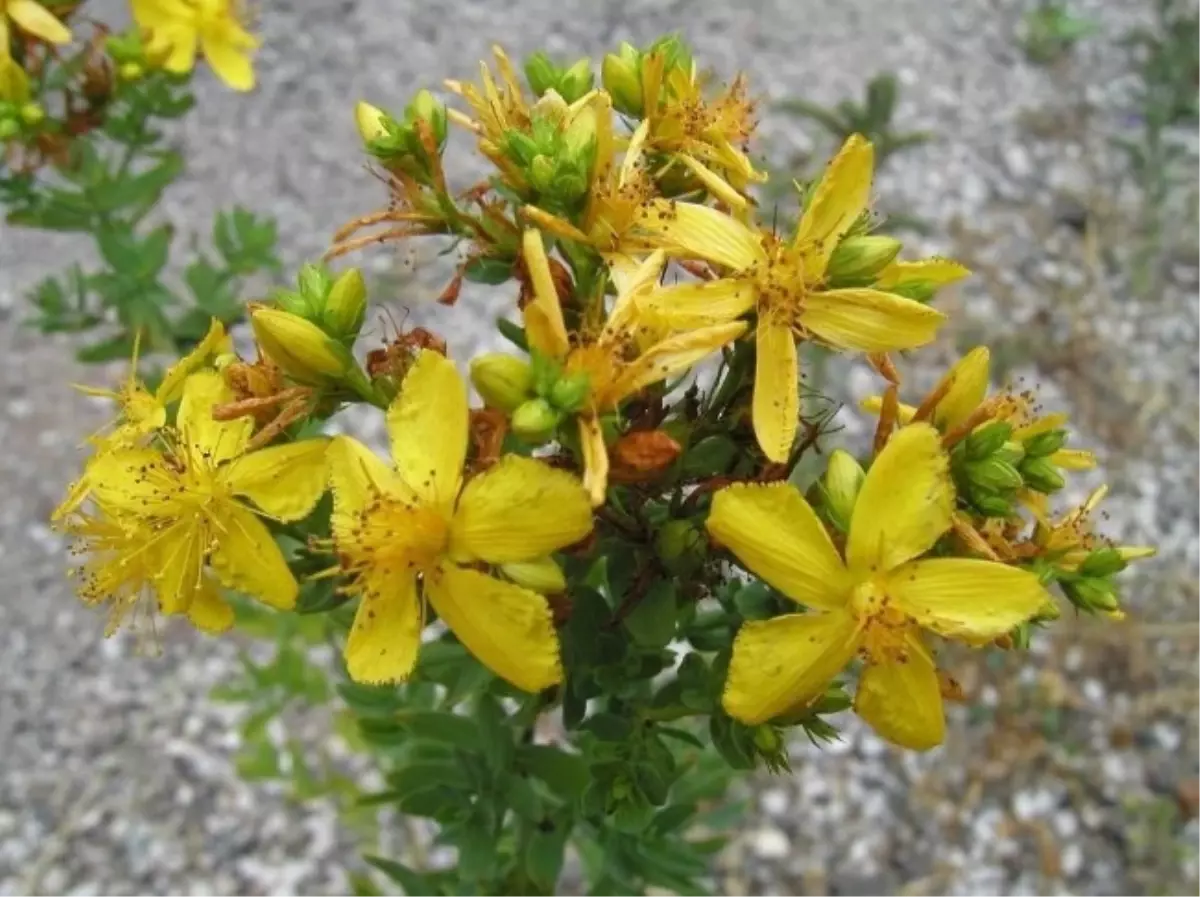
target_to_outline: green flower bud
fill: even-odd
[[[15,120],[11,118],[0,118],[0,141],[7,140],[18,135],[21,130],[20,124]]]
[[[675,519],[667,522],[658,529],[655,544],[658,555],[667,571],[677,576],[686,576],[695,572],[704,561],[707,543],[707,539],[697,526],[689,520]]]
[[[1025,450],[1022,444],[1018,441],[1012,441],[1010,440],[993,453],[992,456],[1015,466],[1019,466],[1025,456]]]
[[[830,455],[826,471],[821,481],[821,494],[832,522],[843,532],[847,532],[857,498],[865,479],[865,473],[855,458],[843,449],[836,449]]]
[[[35,126],[41,123],[45,118],[45,111],[39,104],[30,102],[21,106],[19,114],[23,122],[28,126]]]
[[[1067,441],[1068,435],[1067,430],[1060,429],[1038,434],[1024,441],[1023,445],[1027,457],[1038,458],[1050,455],[1062,448]]]
[[[329,337],[320,327],[303,317],[275,308],[260,306],[250,311],[251,324],[257,342],[264,355],[272,359],[281,370],[298,382],[313,385],[319,385],[343,379],[356,368],[353,358],[343,345]]]
[[[1019,468],[1022,477],[1027,485],[1039,492],[1049,494],[1059,490],[1065,485],[1065,479],[1047,458],[1027,458],[1021,464]]]
[[[1008,518],[1013,516],[1013,507],[1010,501],[1000,496],[972,493],[970,497],[972,503],[985,517]]]
[[[1119,603],[1115,588],[1111,582],[1105,578],[1083,576],[1075,579],[1065,580],[1061,583],[1064,592],[1074,605],[1085,611],[1111,612],[1119,610]]]
[[[323,307],[332,285],[332,280],[328,273],[323,266],[309,263],[302,266],[298,275],[297,282],[301,295],[310,302],[314,311],[319,312]]]
[[[388,135],[390,129],[387,124],[395,122],[387,113],[377,107],[360,100],[356,105],[354,112],[357,129],[363,142],[368,145]]]
[[[487,405],[510,414],[533,396],[533,371],[529,363],[517,357],[499,353],[490,353],[476,357],[470,363],[470,377],[473,384]]]
[[[894,260],[903,246],[899,241],[887,236],[859,236],[844,239],[837,247],[830,258],[827,270],[828,277],[835,281],[867,281]]]
[[[532,92],[539,97],[548,90],[557,88],[561,77],[559,69],[544,52],[538,51],[527,58],[524,65],[524,71]]]
[[[1122,571],[1128,566],[1119,548],[1107,547],[1093,551],[1080,565],[1077,571],[1082,575],[1092,577],[1107,577]]]
[[[287,290],[279,290],[272,297],[275,305],[282,310],[294,315],[308,319],[315,318],[319,313],[305,296],[298,292]]]
[[[968,460],[975,461],[985,459],[1002,448],[1012,435],[1012,426],[1004,421],[993,421],[977,429],[969,435],[965,442],[965,453]]]
[[[549,402],[541,398],[534,398],[526,401],[514,410],[511,417],[512,432],[529,443],[540,444],[551,438],[561,420],[561,413],[551,406]]]
[[[568,103],[573,103],[591,91],[594,85],[594,76],[591,59],[586,57],[577,61],[561,75],[557,88],[559,92]]]
[[[622,46],[622,55],[607,54],[602,61],[601,74],[603,85],[612,98],[614,108],[621,114],[639,118],[643,113],[643,102],[640,69],[640,59],[636,56],[631,57],[624,53],[625,47],[631,46],[626,44]]]
[[[563,373],[561,367],[554,359],[533,351],[531,355],[530,363],[532,372],[532,389],[536,395],[549,399],[555,386]]]
[[[564,412],[571,413],[580,410],[588,396],[590,389],[590,381],[586,372],[579,372],[560,378],[551,389],[549,399],[554,406]]]
[[[684,40],[677,34],[672,34],[661,37],[654,41],[646,51],[646,54],[655,53],[662,53],[665,58],[665,73],[677,68],[690,69],[692,65],[692,54],[690,48]]]
[[[120,64],[117,68],[117,75],[120,80],[127,83],[132,83],[137,81],[145,76],[145,68],[141,63],[133,61],[128,61]]]
[[[367,289],[361,272],[356,268],[351,268],[338,276],[329,289],[325,302],[322,320],[328,333],[340,339],[349,340],[356,338],[364,322],[367,305]]]
[[[538,155],[533,160],[528,169],[530,181],[535,190],[542,194],[549,194],[553,191],[556,172],[556,167],[553,160],[549,157],[544,155]]]
[[[983,461],[968,462],[965,466],[965,473],[971,484],[991,493],[1001,493],[1010,492],[1021,487],[1023,483],[1021,475],[1014,466],[993,456]]]
[[[756,748],[765,754],[775,754],[783,747],[783,740],[777,731],[770,725],[760,725],[753,730],[753,742]]]
[[[447,134],[447,114],[445,105],[426,89],[421,89],[415,96],[406,109],[406,122],[411,123],[418,121],[423,121],[429,124],[439,149],[444,145]]]

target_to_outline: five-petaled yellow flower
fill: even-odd
[[[138,26],[150,33],[146,52],[151,55],[165,54],[164,69],[174,73],[186,73],[193,69],[198,48],[218,77],[235,90],[248,91],[254,87],[255,80],[250,54],[258,47],[259,41],[242,26],[239,0],[132,0],[133,14]]]
[[[743,322],[726,322],[673,334],[657,316],[646,312],[639,303],[657,287],[665,257],[658,251],[632,270],[620,263],[612,270],[619,294],[605,321],[594,335],[584,332],[572,346],[540,233],[531,229],[524,234],[523,253],[533,286],[534,298],[523,310],[530,348],[560,362],[568,373],[587,373],[589,389],[585,410],[578,415],[580,441],[585,463],[585,484],[592,501],[597,506],[604,502],[608,477],[608,456],[599,416],[615,410],[623,400],[645,388],[691,367],[705,356],[742,335],[747,327]]]
[[[175,429],[158,433],[164,448],[129,446],[100,452],[87,468],[92,495],[99,514],[91,524],[67,526],[80,538],[84,552],[95,548],[100,566],[109,561],[116,565],[92,570],[93,578],[133,587],[144,575],[133,558],[145,557],[163,613],[198,615],[212,630],[232,622],[231,612],[210,607],[215,602],[224,603],[206,575],[207,566],[226,587],[242,591],[280,610],[294,607],[299,588],[284,556],[259,515],[284,522],[299,520],[310,512],[327,486],[326,439],[314,439],[247,452],[254,420],[215,421],[211,409],[234,398],[218,372],[204,371],[190,375],[184,383]],[[94,587],[84,600],[101,601],[103,589]],[[119,605],[121,590],[113,590]]]
[[[356,682],[379,683],[405,680],[415,667],[427,602],[462,643],[492,671],[525,691],[539,691],[562,680],[559,644],[545,597],[480,571],[479,564],[501,565],[537,560],[584,537],[592,528],[591,510],[581,484],[570,474],[529,458],[510,455],[464,485],[462,473],[468,445],[467,388],[450,360],[424,349],[408,374],[387,415],[394,467],[390,467],[360,443],[348,437],[336,437],[330,449],[334,509],[331,528],[341,568],[353,579],[349,590],[362,596],[345,650],[348,671]]]
[[[8,20],[10,19],[17,29],[46,42],[59,45],[69,43],[72,37],[70,30],[37,0],[0,0],[0,56],[8,57],[10,37]]]
[[[799,411],[797,339],[817,340],[838,349],[879,352],[917,347],[931,341],[946,316],[927,305],[878,288],[827,289],[825,283],[830,256],[866,208],[871,186],[874,149],[858,135],[851,137],[828,167],[790,240],[758,231],[710,207],[659,200],[649,205],[640,227],[672,255],[700,258],[729,270],[726,276],[707,282],[683,284],[664,289],[655,296],[656,307],[674,324],[694,326],[736,319],[752,310],[757,312],[757,363],[752,412],[755,432],[762,451],[774,462],[785,462],[794,440]],[[913,264],[945,267],[944,261]],[[966,270],[956,266],[959,278]]]
[[[935,662],[921,630],[974,643],[995,639],[1034,615],[1051,599],[1033,573],[990,561],[953,558],[920,559],[950,527],[955,495],[938,432],[927,424],[915,424],[894,434],[869,470],[853,511],[843,560],[817,515],[797,489],[786,483],[729,487],[716,495],[707,525],[711,534],[730,549],[746,568],[810,611],[745,623],[736,638],[722,705],[732,717],[754,725],[805,706],[859,653],[865,661],[855,700],[855,711],[892,743],[922,751],[942,742],[944,718]]]

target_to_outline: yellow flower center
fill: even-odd
[[[852,592],[848,606],[849,610],[863,624],[863,639],[861,653],[865,660],[872,663],[906,662],[909,651],[905,635],[915,626],[908,617],[891,605],[881,582],[877,579],[870,578],[858,584]]]
[[[808,292],[819,284],[807,282],[802,254],[780,244],[766,245],[767,261],[754,267],[750,273],[757,289],[757,310],[760,317],[767,318],[792,330],[799,328],[799,318]]]
[[[449,538],[449,520],[437,509],[388,497],[379,497],[364,509],[356,527],[339,547],[346,569],[352,572],[364,569],[409,569],[415,572],[429,572],[446,551]]]

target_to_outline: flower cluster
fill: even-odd
[[[461,109],[421,90],[398,117],[362,102],[354,112],[360,133],[390,190],[387,206],[338,231],[326,260],[384,242],[430,237],[460,246],[462,259],[440,302],[453,307],[467,282],[496,287],[500,331],[518,350],[463,359],[484,406],[471,408],[466,384],[435,331],[403,330],[359,360],[368,291],[360,273],[305,266],[295,288],[247,306],[259,357],[238,359],[218,326],[150,392],[134,378],[117,392],[118,425],[93,439],[94,453],[57,517],[79,543],[83,600],[111,603],[117,621],[145,594],[163,614],[186,614],[200,629],[219,630],[232,620],[220,586],[289,610],[297,601],[299,567],[315,582],[335,581],[338,604],[357,602],[345,645],[346,670],[359,683],[401,682],[413,674],[424,629],[435,617],[492,672],[524,692],[548,691],[576,674],[559,641],[589,563],[615,539],[628,546],[640,572],[614,604],[613,627],[632,615],[654,581],[685,575],[693,604],[715,603],[743,568],[781,600],[765,614],[741,612],[724,643],[682,645],[727,664],[720,706],[778,748],[772,729],[809,719],[835,679],[856,670],[855,711],[888,740],[922,750],[943,740],[942,685],[934,655],[941,642],[1016,647],[1059,615],[1054,586],[1081,612],[1121,613],[1112,576],[1148,550],[1110,545],[1090,529],[1096,497],[1056,518],[1049,504],[1070,471],[1094,464],[1090,453],[1068,448],[1063,416],[1043,413],[1031,392],[990,394],[987,349],[969,352],[918,405],[905,405],[890,354],[930,344],[947,316],[934,306],[938,291],[969,274],[948,258],[906,259],[870,209],[874,149],[853,135],[814,182],[797,185],[798,225],[780,233],[754,198],[764,177],[748,155],[756,110],[743,78],[717,86],[699,70],[683,41],[673,37],[606,56],[597,82],[589,59],[559,65],[542,53],[527,60],[524,81],[501,49],[476,83],[447,82]],[[886,387],[864,407],[879,416],[874,442],[862,461],[838,449],[815,482],[797,484],[797,463],[823,436],[802,395],[798,348],[805,344],[862,356]],[[252,44],[219,3],[146,0],[134,6],[169,68],[189,67],[198,43],[216,71],[238,88],[252,80],[240,51]],[[321,423],[347,403],[375,405],[386,417],[390,462],[349,436],[321,437]],[[442,160],[451,124],[462,129],[494,170],[489,180],[453,189]],[[719,363],[712,386],[679,388],[708,359]]]

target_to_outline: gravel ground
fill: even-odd
[[[262,5],[261,88],[248,98],[232,95],[202,76],[199,109],[184,125],[190,175],[167,195],[164,212],[181,230],[205,232],[214,212],[235,203],[278,216],[288,266],[320,253],[336,226],[382,201],[359,156],[349,110],[358,97],[399,107],[414,88],[470,73],[494,40],[518,55],[539,47],[566,55],[682,29],[702,60],[725,74],[743,66],[769,101],[797,93],[825,102],[856,95],[876,71],[895,70],[903,85],[899,123],[936,132],[936,142],[895,159],[878,180],[884,206],[920,215],[941,235],[921,248],[962,256],[979,274],[955,298],[956,327],[911,377],[925,383],[953,353],[985,337],[1006,371],[1039,380],[1048,402],[1068,409],[1105,459],[1113,534],[1163,548],[1128,596],[1134,622],[1121,626],[1068,625],[1029,662],[964,660],[955,670],[979,706],[955,709],[946,747],[926,757],[899,756],[851,721],[843,742],[823,751],[796,745],[793,777],[756,780],[745,832],[720,860],[721,889],[730,893],[1174,893],[1196,888],[1197,275],[1194,177],[1173,199],[1186,214],[1162,258],[1163,288],[1146,297],[1129,288],[1127,240],[1143,199],[1110,142],[1129,131],[1133,78],[1115,39],[1148,17],[1149,3],[1076,2],[1073,7],[1101,22],[1101,33],[1051,69],[1027,65],[1012,34],[1027,4],[1010,0],[841,0],[762,0],[738,9],[720,2],[463,1],[438,5],[381,0]],[[23,331],[20,292],[77,252],[71,243],[3,229],[0,233],[0,369],[5,387],[0,423],[0,574],[7,585],[0,607],[0,886],[4,893],[321,893],[346,887],[335,862],[353,843],[330,806],[294,806],[271,787],[241,783],[231,767],[238,740],[231,711],[205,697],[236,665],[236,646],[169,629],[162,657],[141,657],[130,639],[101,640],[102,620],[76,604],[63,577],[63,546],[43,523],[76,465],[76,446],[103,414],[72,396],[64,384],[99,376],[69,363],[70,345]],[[774,159],[827,151],[800,122],[768,113],[764,143]],[[441,322],[460,358],[490,338],[471,296]],[[420,308],[437,276],[418,263],[418,277],[390,277],[388,299]],[[414,258],[398,250],[375,250],[361,261],[384,273],[407,272]],[[869,379],[840,371],[851,398],[868,390]],[[1177,134],[1194,160],[1195,134]]]

